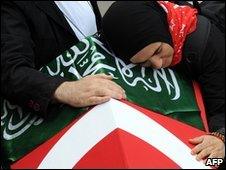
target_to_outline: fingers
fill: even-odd
[[[110,100],[110,98],[121,99],[126,98],[125,95],[125,91],[116,83],[112,81],[112,76],[110,76],[103,74],[100,74],[96,75],[88,76],[86,77],[81,79],[81,80],[63,83],[57,89],[54,94],[54,99],[55,99],[61,103],[69,104],[70,105],[74,107],[84,107],[92,105],[100,104]]]
[[[131,62],[135,64],[142,63],[148,60],[149,58],[149,56],[147,55],[137,55],[133,57],[130,59]]]
[[[91,96],[102,97],[107,96],[111,96],[109,97],[117,99],[121,99],[123,98],[123,94],[122,93],[117,91],[113,91],[107,88],[100,88],[96,89],[95,92],[94,90],[92,95],[91,93]]]
[[[110,96],[98,97],[94,96],[96,97],[91,97],[87,100],[87,104],[85,105],[96,105],[104,103],[110,100],[111,97]]]
[[[213,158],[223,158],[220,156],[216,153],[211,153],[208,158],[212,159]]]
[[[191,154],[193,155],[197,154],[201,151],[202,151],[203,148],[204,150],[204,146],[201,144],[200,144],[196,146],[192,149]]]
[[[199,161],[205,158],[210,155],[213,149],[212,147],[208,147],[208,148],[202,150],[196,157],[197,160]]]
[[[197,144],[196,145],[191,151],[192,156],[193,155],[197,154],[196,158],[198,161],[203,160],[207,158],[224,158],[225,154],[224,149],[224,145],[221,141],[214,138],[213,136],[203,135],[204,136],[197,137],[193,139],[190,139],[189,142],[193,144]],[[205,162],[207,160],[203,161]]]
[[[144,67],[150,67],[155,69],[159,69],[163,67],[163,60],[159,54],[155,54],[157,55],[154,55],[147,60],[141,65]]]
[[[192,138],[194,139],[189,139],[189,142],[193,144],[197,144],[196,145],[192,150],[191,153],[193,155],[198,153],[205,147],[203,143],[202,143],[204,139],[204,136],[199,136],[201,137]]]
[[[199,136],[201,137],[192,138],[194,139],[189,139],[189,142],[193,144],[198,144],[202,142],[203,142],[204,138],[204,136]]]
[[[150,60],[148,60],[142,64],[140,64],[144,67],[152,67],[152,64]]]
[[[124,99],[126,98],[125,91],[123,88],[116,83],[112,81],[110,81],[114,78],[110,75],[106,75],[102,73],[100,74],[94,75],[85,77],[86,81],[89,79],[89,83],[93,85],[90,86],[90,95],[93,95],[101,97],[105,96],[109,96],[116,99]]]
[[[102,86],[101,85],[102,89],[107,89],[111,90],[111,93],[115,95],[116,95],[118,96],[113,96],[111,97],[119,99],[123,98],[126,98],[125,91],[121,86],[116,83],[112,81],[110,80],[112,80],[112,76],[108,76],[103,74],[101,74],[100,73],[99,78],[102,78],[103,81],[101,82]],[[119,94],[121,97],[118,97]],[[106,95],[110,95],[109,93]],[[116,94],[117,92],[118,94]]]
[[[119,94],[123,97],[118,97],[118,94],[117,97],[116,96],[112,96],[113,98],[118,98],[116,99],[121,98],[119,99],[124,98],[124,99],[126,98],[125,91],[123,88],[116,83],[112,81],[106,81],[107,80],[111,80],[114,78],[111,75],[99,74],[95,75],[93,75],[97,78],[104,79],[105,81],[104,83],[103,81],[102,85],[103,90],[105,88],[107,88],[111,90],[112,90],[113,93],[118,92],[116,93],[121,93]],[[102,95],[106,95],[104,94],[99,94]],[[109,94],[110,93],[106,94],[109,95]]]
[[[116,92],[119,93],[122,97],[121,98],[125,99],[126,97],[125,90],[120,86],[116,83],[112,81],[108,81],[106,85],[108,86],[108,90],[109,88],[112,92]]]
[[[155,69],[159,69],[162,68],[163,64],[163,60],[160,55],[157,54],[151,57],[150,58],[149,60],[151,64],[151,67]]]
[[[103,73],[99,73],[101,74],[92,75],[92,77],[100,78],[110,80],[114,79],[113,78],[111,75],[107,75]]]
[[[111,80],[114,78],[110,75],[100,74],[96,74],[98,75],[94,75],[98,78],[110,80]],[[108,83],[112,84],[110,85],[116,87],[120,90],[124,92],[125,92],[122,87],[118,85],[118,84],[112,81],[108,81]]]

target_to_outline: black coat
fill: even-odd
[[[79,41],[70,26],[67,22],[62,13],[55,4],[54,1],[16,1],[12,2],[8,1],[4,1],[1,5],[1,93],[3,97],[32,111],[39,113],[46,113],[49,105],[52,99],[52,96],[55,90],[62,82],[67,81],[61,77],[50,77],[38,71],[40,67],[48,63],[67,49]],[[99,30],[101,17],[96,1],[91,1],[96,16],[97,26]]]

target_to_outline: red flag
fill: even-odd
[[[190,154],[192,146],[188,141],[188,139],[204,134],[205,132],[170,118],[148,110],[126,101],[119,101],[112,99],[108,102],[94,107],[81,117],[73,122],[59,133],[29,154],[11,166],[13,169],[20,168],[71,168],[156,168],[208,168],[201,162],[196,161],[195,157]]]

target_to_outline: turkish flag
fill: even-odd
[[[211,168],[206,166],[201,162],[196,161],[195,157],[190,154],[192,146],[187,140],[204,134],[206,133],[202,131],[173,119],[143,108],[131,103],[127,101],[120,101],[112,99],[109,102],[96,106],[90,110],[81,117],[77,119],[49,140],[44,143],[33,151],[12,165],[11,168],[16,169],[20,168],[24,169],[29,168],[34,169],[65,168],[69,169],[76,168],[190,168],[200,169]]]

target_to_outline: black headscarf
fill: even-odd
[[[103,32],[106,39],[112,49],[116,55],[124,60],[130,61],[128,60],[142,49],[148,45],[154,42],[164,42],[170,44],[172,47],[172,41],[168,26],[166,13],[159,5],[156,1],[117,1],[112,5],[106,13],[103,18]]]

